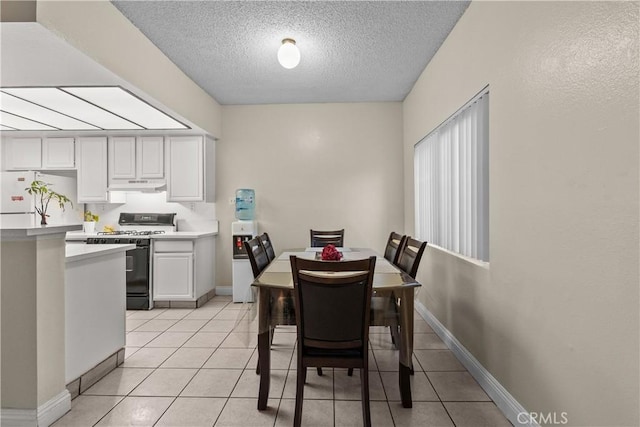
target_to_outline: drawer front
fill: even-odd
[[[193,241],[189,240],[156,240],[154,243],[154,253],[163,252],[193,252]]]

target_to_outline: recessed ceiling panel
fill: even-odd
[[[145,102],[118,87],[63,87],[61,89],[88,101],[131,121],[147,129],[187,129],[187,127]]]
[[[97,130],[99,128],[67,116],[52,110],[3,92],[0,92],[0,105],[2,110],[19,116],[28,118],[35,121],[49,125],[56,128],[68,130]]]
[[[62,113],[106,130],[140,130],[144,128],[136,124],[89,103],[75,96],[55,88],[37,87],[31,88],[3,88],[2,91],[48,108],[58,111]]]
[[[15,129],[26,130],[60,130],[22,117],[20,117],[0,110],[0,123],[4,128],[4,126]]]

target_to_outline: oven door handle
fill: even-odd
[[[134,272],[135,270],[136,257],[136,253],[141,251],[146,254],[144,255],[146,258],[149,248],[147,247],[136,247],[135,249],[131,249],[126,251],[125,256],[125,268],[126,272]]]
[[[126,272],[132,272],[134,269],[134,257],[131,255],[126,255],[125,258],[125,268]],[[126,251],[129,252],[131,251]]]

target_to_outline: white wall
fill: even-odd
[[[405,187],[405,232],[413,232],[413,145],[489,83],[490,87],[490,267],[486,269],[430,247],[426,252],[417,278],[424,284],[418,298],[527,410],[540,413],[566,412],[570,425],[601,426],[639,426],[639,405],[639,165],[638,2],[473,2],[403,102]]]
[[[220,236],[217,243],[217,286],[231,285],[231,239],[230,224],[234,219],[234,206],[228,204],[228,199],[235,196],[236,188],[253,188],[256,192],[256,216],[262,231],[268,231],[277,251],[309,245],[309,228],[328,229],[345,228],[345,245],[350,246],[363,246],[383,249],[390,231],[402,228],[402,124],[400,103],[346,103],[342,104],[319,104],[228,106],[223,107],[224,136],[217,144],[217,212],[220,223]]]

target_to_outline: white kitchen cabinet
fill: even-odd
[[[154,243],[153,268],[153,300],[193,300],[195,296],[194,293],[194,261],[193,242],[190,240],[181,240],[177,241],[159,241]]]
[[[164,178],[164,137],[110,137],[108,144],[109,170],[109,180],[112,182],[119,180],[154,179],[160,179]]]
[[[77,175],[78,193],[78,203],[108,202],[107,183],[107,137],[86,137],[78,139],[76,146],[76,157],[78,160],[78,171]]]
[[[42,168],[42,144],[40,138],[12,138],[4,141],[3,148],[4,146],[5,170],[33,170]]]
[[[110,137],[108,143],[108,153],[109,179],[134,179],[136,176],[136,164],[135,155],[136,151],[135,142],[136,142],[135,137]]]
[[[197,237],[180,237],[176,235],[162,235],[154,236],[152,245],[153,257],[152,277],[153,297],[154,301],[165,302],[177,301],[182,302],[188,301],[193,302],[195,306],[199,306],[207,301],[215,287],[215,235],[207,233],[196,233],[201,235]]]
[[[137,141],[136,152],[136,165],[138,177],[142,179],[155,179],[164,178],[164,137],[148,137],[139,137]]]
[[[43,169],[75,169],[75,149],[74,138],[45,138],[42,143],[42,165]]]
[[[168,137],[167,148],[167,201],[176,202],[204,201],[209,202],[215,202],[215,183],[214,179],[215,171],[215,143],[210,137],[196,136]]]

